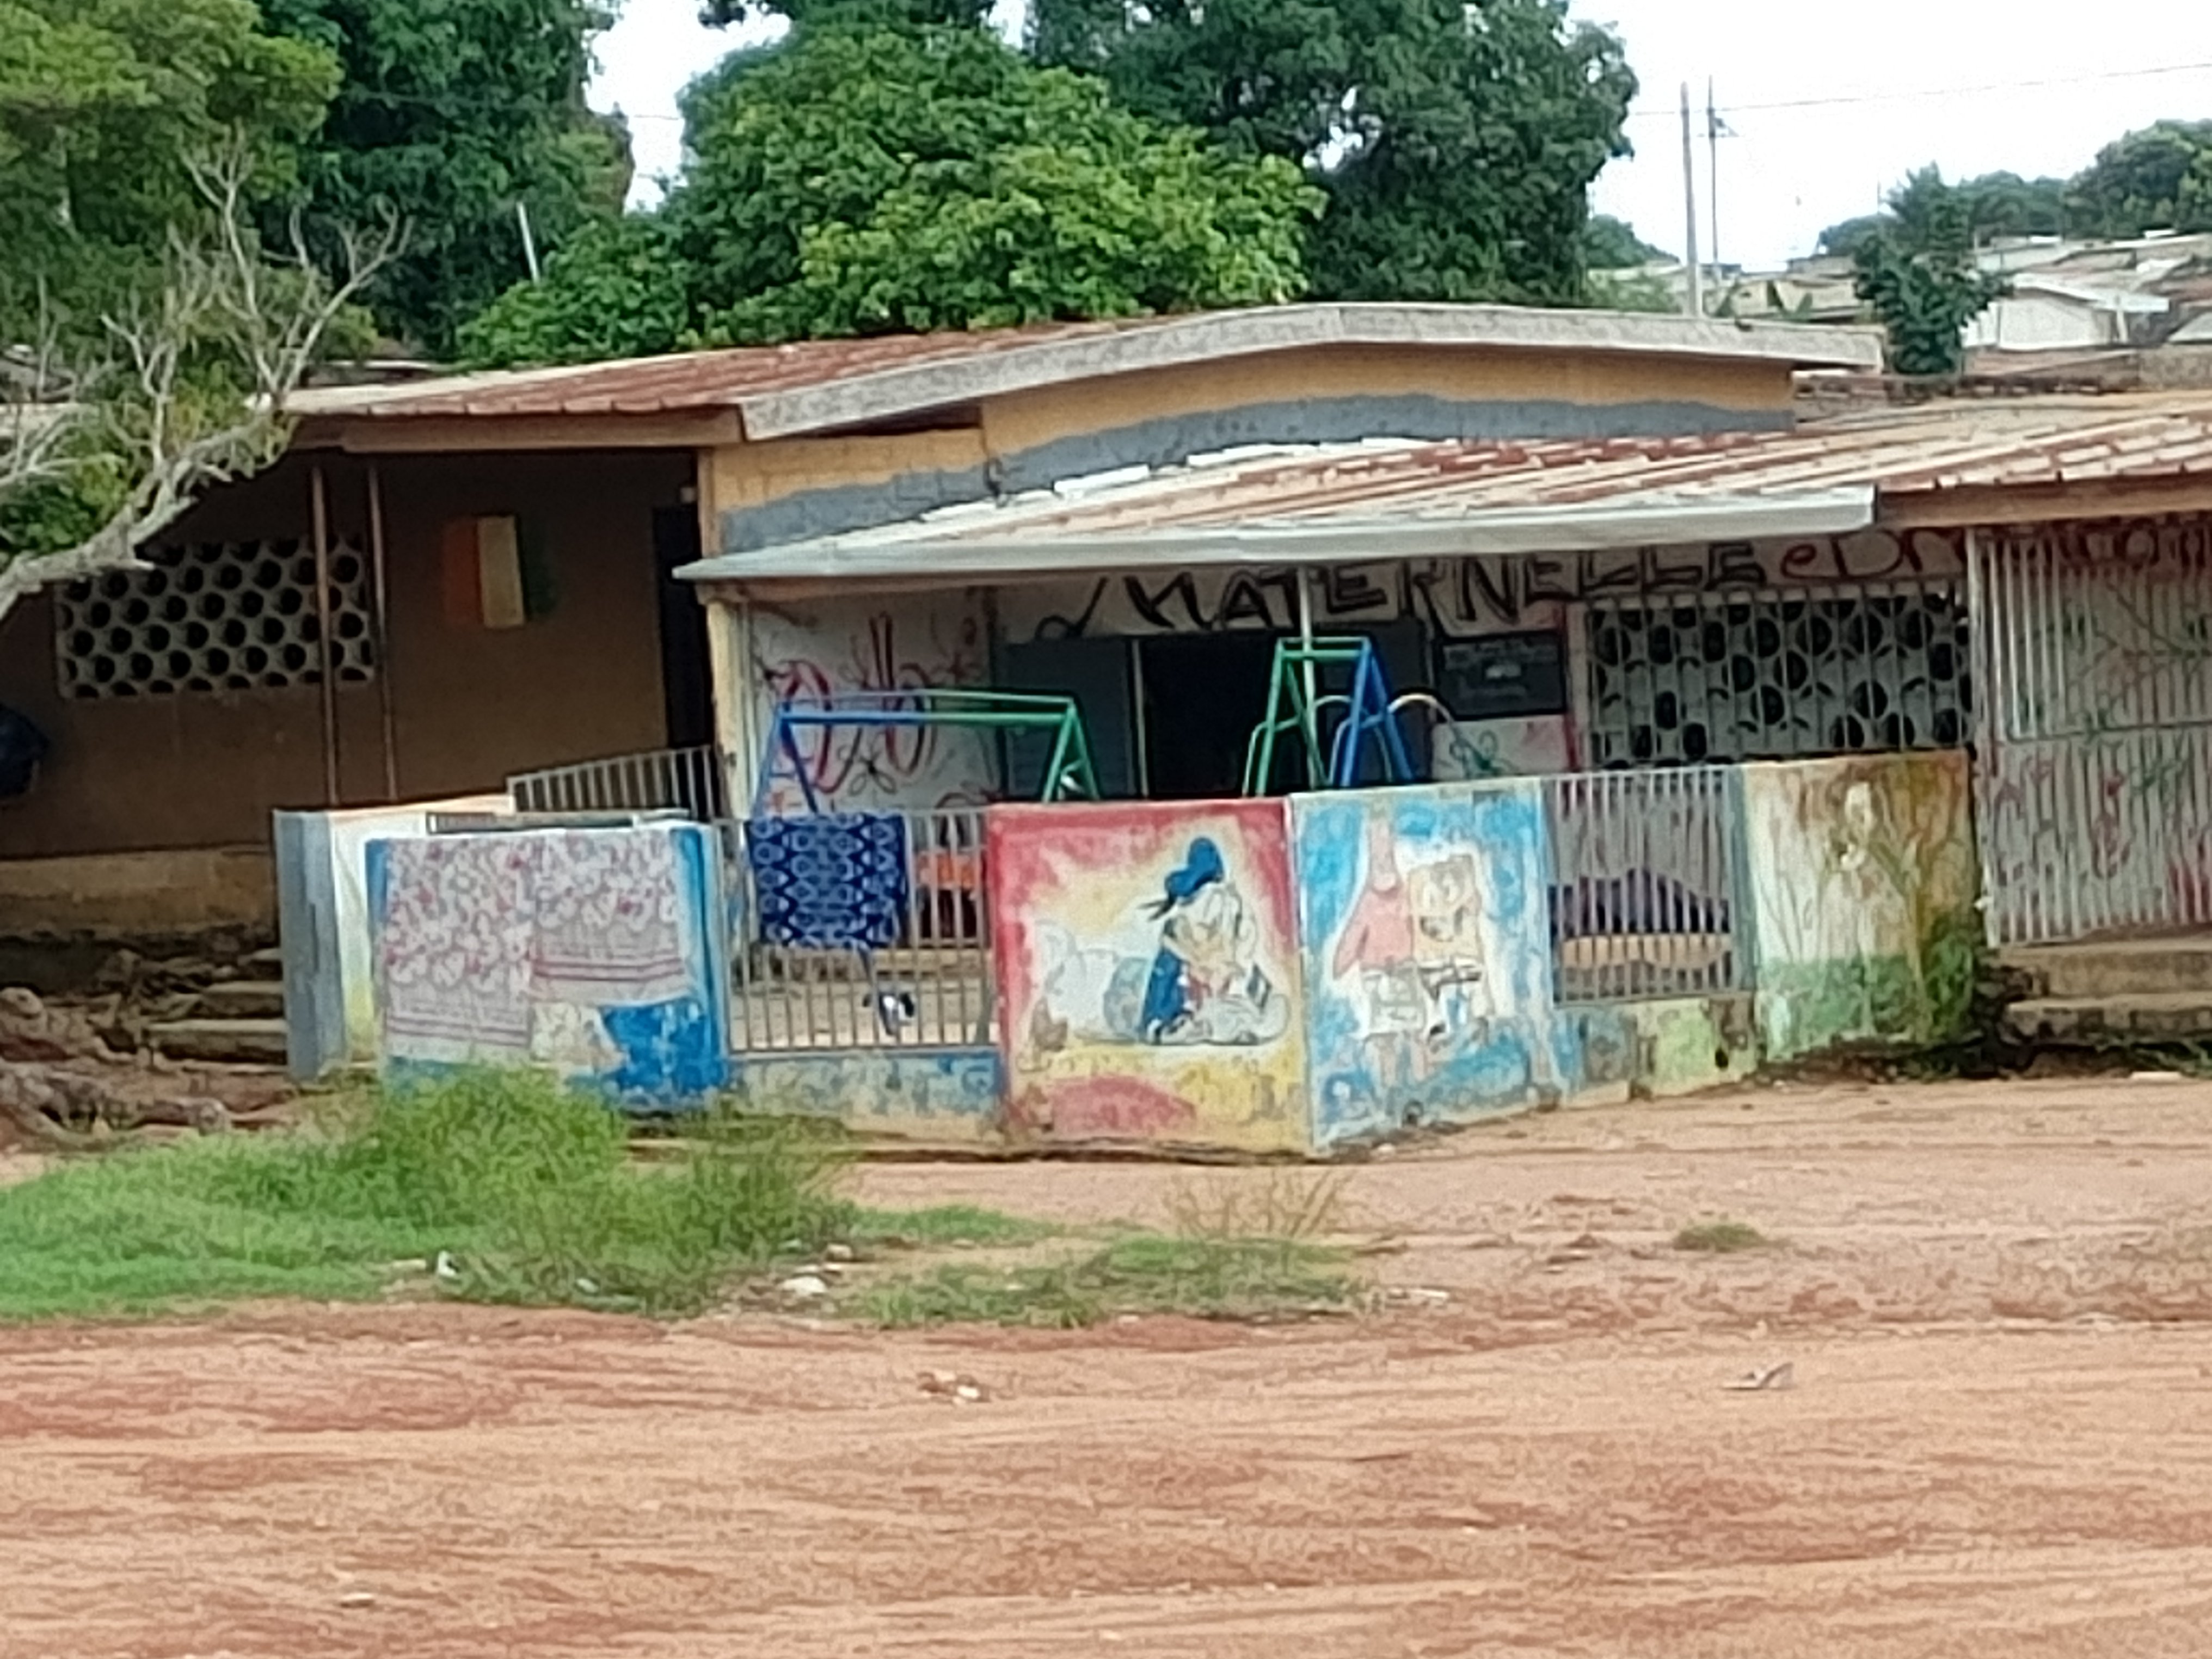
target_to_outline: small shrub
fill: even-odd
[[[1733,1220],[1723,1219],[1686,1225],[1678,1231],[1673,1242],[1676,1250],[1695,1253],[1729,1254],[1766,1249],[1771,1242],[1752,1225]]]

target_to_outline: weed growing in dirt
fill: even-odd
[[[1745,1223],[1723,1219],[1686,1225],[1678,1231],[1673,1241],[1675,1249],[1691,1253],[1729,1254],[1766,1249],[1772,1242],[1755,1228]]]
[[[873,1285],[858,1301],[854,1310],[870,1322],[892,1327],[966,1322],[1065,1328],[1091,1326],[1121,1314],[1178,1314],[1205,1318],[1242,1319],[1342,1309],[1357,1293],[1342,1253],[1291,1240],[1171,1237],[1143,1232],[1126,1236],[1081,1258],[1004,1269],[954,1262],[927,1274]]]
[[[928,1249],[1018,1246],[1055,1237],[1062,1231],[1057,1224],[966,1205],[955,1205],[908,1211],[863,1211],[854,1223],[852,1237],[855,1243],[892,1249]]]
[[[627,1124],[604,1105],[527,1073],[471,1073],[428,1086],[336,1103],[320,1122],[295,1135],[195,1140],[72,1164],[0,1194],[0,1318],[143,1314],[187,1304],[259,1297],[370,1298],[419,1273],[441,1293],[480,1300],[575,1304],[679,1314],[707,1305],[732,1272],[788,1244],[808,1249],[850,1226],[854,1212],[835,1196],[835,1145],[812,1125],[713,1114],[697,1124],[675,1164],[642,1170],[627,1158]]]
[[[1166,1205],[1173,1232],[1191,1238],[1314,1241],[1340,1231],[1350,1171],[1341,1169],[1319,1170],[1279,1165],[1217,1172],[1178,1182],[1170,1190]]]

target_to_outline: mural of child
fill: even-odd
[[[1182,865],[1166,878],[1163,896],[1147,906],[1146,915],[1159,924],[1158,945],[1151,963],[1137,1030],[1139,1041],[1163,1046],[1208,1045],[1247,1046],[1272,1042],[1289,1026],[1290,1009],[1258,961],[1261,933],[1214,841],[1200,836],[1190,843]]]

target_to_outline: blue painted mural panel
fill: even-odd
[[[1407,1124],[1463,1121],[1486,1113],[1563,1098],[1577,1086],[1582,1064],[1579,1028],[1555,1017],[1547,902],[1548,852],[1540,794],[1533,784],[1505,783],[1304,797],[1293,801],[1293,838],[1304,965],[1316,1146],[1389,1133]]]

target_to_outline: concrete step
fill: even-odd
[[[288,1054],[286,1023],[280,1018],[194,1018],[156,1024],[147,1028],[149,1038],[158,1052],[174,1059],[240,1064],[283,1064]]]
[[[281,979],[284,963],[282,947],[271,946],[255,951],[241,959],[240,966],[249,971]]]
[[[2000,964],[2026,976],[2033,994],[2039,998],[2069,1000],[2201,992],[2212,996],[2212,937],[2193,936],[2016,949],[2000,953]]]
[[[200,1013],[207,1018],[228,1019],[283,1019],[285,1012],[284,993],[281,981],[243,980],[216,983],[207,988],[200,995]]]
[[[2116,1043],[2179,1042],[2212,1038],[2212,989],[2145,993],[2101,997],[2041,998],[2014,1003],[2004,1012],[2007,1029],[2019,1039],[2051,1045],[2094,1047]]]

